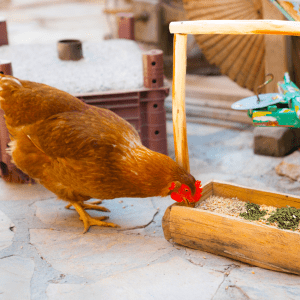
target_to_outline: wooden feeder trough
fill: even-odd
[[[261,225],[244,220],[206,210],[199,209],[183,206],[179,204],[174,204],[167,208],[162,221],[165,239],[190,248],[209,252],[215,254],[224,256],[260,267],[277,271],[292,273],[300,275],[300,233],[289,230],[284,230],[268,225]],[[235,197],[242,201],[278,207],[290,206],[300,208],[300,197],[257,190],[220,182],[213,181],[203,186],[203,193],[200,201],[203,201],[212,195],[229,198]]]
[[[300,275],[300,233],[278,229],[267,225],[260,225],[205,210],[196,209],[182,205],[174,204],[167,209],[163,218],[163,227],[165,238],[183,246],[201,250],[224,256],[261,267],[273,270],[292,273]],[[300,35],[300,22],[268,20],[205,20],[198,21],[170,22],[170,31],[174,36],[173,73],[172,106],[175,152],[176,162],[189,172],[189,162],[186,125],[185,100],[186,54],[187,34],[265,34]],[[221,196],[231,198],[236,197],[240,200],[260,204],[271,205],[277,207],[283,207],[287,205],[300,208],[300,197],[262,191],[214,181],[203,186],[202,202],[211,195]]]

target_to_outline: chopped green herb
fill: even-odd
[[[267,220],[263,218],[267,213],[265,209],[261,211],[259,205],[252,203],[248,202],[245,204],[246,212],[240,214],[240,216],[250,221],[255,220],[266,220],[266,226],[276,222],[278,226],[278,228],[283,229],[291,230],[295,231],[298,228],[300,220],[300,210],[289,206],[281,208],[277,208],[275,212],[272,212],[270,217]]]
[[[269,218],[266,220],[272,223],[277,222],[278,226],[278,228],[285,229],[294,230],[299,226],[300,218],[300,209],[297,209],[293,207],[286,207],[282,208],[277,208],[275,212],[273,212]]]
[[[246,208],[246,212],[242,213],[240,213],[240,216],[248,220],[259,220],[259,219],[267,214],[266,210],[260,211],[260,206],[256,204],[248,202],[245,204]]]

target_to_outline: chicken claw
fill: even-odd
[[[84,204],[82,203],[74,202],[70,204],[75,208],[75,209],[78,213],[80,217],[80,220],[82,220],[84,224],[84,229],[83,233],[85,233],[89,230],[90,226],[97,225],[97,226],[110,227],[119,228],[120,226],[116,224],[112,223],[104,222],[98,219],[94,218],[93,218],[84,210],[83,206]],[[101,217],[101,219],[108,218],[106,217]]]
[[[82,203],[81,205],[83,209],[88,210],[97,210],[101,211],[110,212],[110,210],[102,206],[100,206],[96,205],[102,203],[102,201],[100,200],[96,201],[95,201],[87,203]],[[71,206],[75,206],[71,203],[70,203],[64,207],[67,209],[70,209]]]

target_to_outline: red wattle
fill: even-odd
[[[184,201],[181,196],[177,193],[173,192],[172,194],[171,192],[171,198],[176,201],[179,202],[183,202]]]

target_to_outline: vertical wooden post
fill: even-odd
[[[172,96],[172,107],[173,127],[174,137],[175,155],[177,163],[189,172],[190,172],[189,158],[188,149],[187,137],[186,122],[185,99],[186,70],[187,48],[187,34],[174,34],[174,41],[173,64],[173,73]]]

